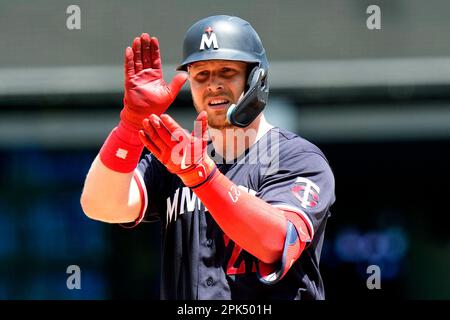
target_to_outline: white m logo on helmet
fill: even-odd
[[[205,46],[208,48],[210,48],[212,44],[214,49],[219,49],[216,35],[213,31],[211,27],[208,27],[205,31],[205,32],[202,36],[200,47],[200,50],[205,50]]]

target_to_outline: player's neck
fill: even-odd
[[[240,128],[236,127],[220,129],[209,128],[209,133],[216,152],[228,162],[229,162],[237,158],[255,143],[270,130],[273,126],[267,122],[263,114],[262,114],[246,128]]]

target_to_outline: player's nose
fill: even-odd
[[[223,90],[224,86],[223,83],[223,79],[222,79],[213,73],[209,76],[207,87],[208,85],[208,90],[212,92],[217,91]]]

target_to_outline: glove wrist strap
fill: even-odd
[[[99,155],[103,164],[110,169],[122,173],[130,173],[135,169],[137,165],[143,150],[143,143],[139,140],[138,130],[123,121],[121,121],[118,126],[113,129],[101,148]]]
[[[217,168],[214,162],[210,157],[206,157],[202,162],[196,165],[192,169],[178,174],[186,186],[192,188],[196,188],[200,186],[211,179],[216,172]]]

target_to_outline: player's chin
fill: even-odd
[[[228,110],[228,106],[227,108],[212,108],[208,107],[206,110],[207,113],[209,117],[212,121],[214,118],[221,119],[226,119],[226,115]]]
[[[210,128],[219,129],[232,128],[233,126],[228,122],[226,114],[226,109],[225,112],[217,113],[212,113],[208,112],[208,125]]]

